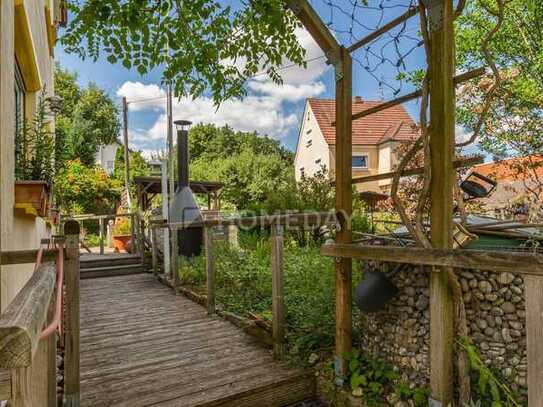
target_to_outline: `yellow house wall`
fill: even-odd
[[[52,0],[1,0],[0,5],[0,166],[0,246],[2,251],[30,249],[38,248],[41,238],[48,237],[50,232],[41,218],[33,218],[14,210],[14,167],[14,135],[15,121],[14,88],[15,46],[21,46],[21,38],[15,30],[15,4],[24,6],[28,19],[39,75],[43,83],[47,84],[47,90],[50,95],[53,91],[53,78],[54,62],[49,52],[46,27],[45,6],[49,4],[49,9],[53,9]],[[33,269],[31,265],[0,266],[0,300],[1,310],[4,310],[31,275]],[[26,94],[26,114],[29,119],[35,110],[37,92]]]

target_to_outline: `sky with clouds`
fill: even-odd
[[[213,123],[220,126],[227,125],[240,131],[255,131],[275,138],[288,148],[295,150],[298,132],[306,98],[313,97],[334,98],[334,73],[332,67],[327,65],[323,53],[307,31],[300,28],[297,33],[300,44],[305,48],[307,65],[305,69],[291,65],[286,60],[282,69],[283,85],[275,84],[263,74],[247,80],[248,95],[243,99],[226,101],[217,109],[210,98],[202,97],[194,100],[190,98],[174,99],[173,108],[173,119],[187,119],[195,123]],[[141,150],[148,154],[165,148],[166,132],[166,91],[161,85],[160,72],[156,71],[144,76],[139,75],[135,70],[127,70],[121,64],[113,65],[102,58],[97,61],[81,60],[76,56],[65,53],[57,44],[56,58],[64,68],[77,72],[81,86],[93,81],[110,94],[120,106],[122,97],[126,97],[129,103],[129,147]],[[394,52],[389,50],[379,53],[383,46],[394,47],[394,37],[382,38],[382,45],[376,44],[371,48],[359,50],[353,65],[353,95],[361,95],[364,99],[382,100],[394,97],[394,92],[406,93],[414,89],[407,83],[398,90],[397,71],[392,64],[398,62],[394,59]],[[366,15],[368,25],[355,20],[348,19],[345,15],[324,17],[328,11],[323,5],[319,12],[331,27],[346,26],[350,24],[355,38],[361,38],[370,31],[368,26],[382,24],[383,15],[386,11],[386,21],[406,10],[402,8],[370,11]],[[403,28],[405,35],[412,37],[409,55],[401,62],[406,71],[422,67],[424,59],[422,47],[416,44],[417,22],[415,18]],[[418,105],[416,101],[404,105],[417,122]],[[351,36],[336,32],[337,39],[347,46],[350,42]],[[459,127],[458,136],[463,138],[463,131]]]

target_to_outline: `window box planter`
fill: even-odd
[[[48,213],[49,199],[49,192],[50,192],[48,183],[44,181],[15,181],[15,203],[14,208],[24,210],[25,214],[35,216],[46,217]]]

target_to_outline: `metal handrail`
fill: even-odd
[[[56,296],[55,313],[52,322],[44,329],[40,335],[40,340],[46,339],[54,332],[58,329],[61,337],[62,335],[62,326],[61,322],[63,318],[63,307],[64,301],[63,291],[64,257],[64,246],[59,244],[57,261],[56,292]],[[36,271],[41,261],[43,250],[44,249],[40,248],[35,269]]]

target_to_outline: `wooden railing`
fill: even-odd
[[[143,261],[143,256],[145,248],[143,220],[141,215],[135,211],[130,213],[110,214],[102,215],[88,214],[74,215],[72,216],[64,215],[60,218],[62,223],[68,220],[74,220],[80,222],[93,220],[98,221],[99,229],[99,246],[100,254],[105,254],[105,240],[106,232],[105,227],[108,220],[125,217],[130,218],[132,240],[134,243],[134,247],[141,256]]]
[[[65,239],[55,239],[60,248],[45,250],[31,250],[8,252],[2,252],[1,265],[27,264],[36,262],[35,269],[31,277],[0,316],[0,369],[9,369],[11,385],[10,405],[14,407],[52,407],[57,405],[56,361],[57,345],[57,337],[54,333],[57,329],[61,329],[64,321],[65,359],[65,397],[68,402],[63,405],[79,406],[79,255],[79,227],[77,222],[67,222],[65,229],[67,233]],[[63,284],[66,314],[62,317]],[[78,385],[70,386],[76,375]],[[63,282],[62,273],[66,278]]]
[[[454,269],[476,269],[496,273],[507,272],[524,277],[525,295],[528,378],[528,403],[530,407],[543,407],[543,349],[541,345],[543,338],[543,255],[535,253],[482,250],[470,250],[460,249],[456,250],[432,249],[409,247],[381,247],[368,245],[348,244],[326,244],[321,247],[321,254],[338,258],[358,259],[397,263],[405,263],[432,267],[432,273],[443,273],[443,270]],[[440,310],[431,306],[430,315],[439,315]],[[452,343],[452,338],[447,338],[448,343]],[[350,308],[341,312],[351,312]]]
[[[156,228],[169,228],[175,230],[186,228],[203,227],[206,275],[206,305],[209,316],[216,313],[216,286],[215,282],[216,270],[214,252],[214,228],[221,226],[234,226],[247,228],[260,227],[269,227],[271,231],[271,262],[270,266],[272,281],[272,339],[275,357],[279,359],[284,355],[285,336],[284,283],[283,259],[284,251],[283,245],[284,241],[283,235],[285,228],[290,227],[313,228],[326,225],[336,226],[338,222],[338,215],[334,212],[315,212],[249,217],[242,217],[221,219],[220,217],[196,222],[180,223],[172,223],[168,224],[163,221],[155,221],[151,224],[153,239],[153,271],[158,274],[158,240],[156,236]],[[178,278],[177,261],[171,261],[172,269],[164,273],[170,273],[173,287],[177,288],[179,284]],[[172,240],[173,245],[172,253],[178,253],[177,240]],[[173,237],[177,233],[172,233]]]

